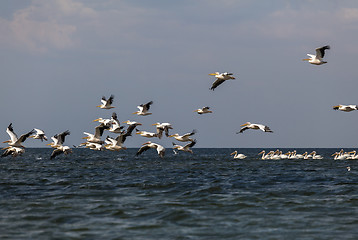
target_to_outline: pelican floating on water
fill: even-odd
[[[114,95],[111,95],[107,100],[105,96],[102,97],[101,102],[102,104],[98,106],[96,106],[102,109],[108,109],[115,108],[111,105],[113,104]]]
[[[212,113],[212,111],[208,109],[210,109],[210,107],[206,106],[207,107],[200,108],[196,110],[193,111],[196,112],[201,115],[201,114]]]
[[[151,108],[150,107],[153,103],[153,101],[151,101],[145,104],[142,104],[136,107],[140,110],[133,113],[134,114],[136,114],[142,116],[150,115],[153,114],[147,111]]]
[[[258,130],[262,130],[264,132],[273,132],[269,127],[261,124],[254,124],[250,122],[248,122],[240,126],[242,127],[239,132],[235,132],[238,133],[236,134],[244,132],[246,130],[251,129]]]
[[[335,110],[338,110],[346,112],[350,112],[356,110],[358,110],[358,105],[336,105],[338,106],[333,106],[334,111]]]
[[[144,143],[142,147],[140,148],[136,154],[136,156],[140,155],[143,152],[151,148],[156,149],[159,156],[162,158],[165,156],[165,148],[162,146],[156,143],[153,143],[149,141],[145,143]]]
[[[329,45],[326,46],[320,47],[321,48],[316,48],[316,55],[310,54],[306,54],[311,58],[303,59],[303,61],[307,61],[312,64],[317,65],[321,65],[327,63],[326,61],[323,61],[323,58],[325,54],[325,50],[331,49]]]
[[[214,81],[210,89],[214,91],[216,87],[217,87],[223,83],[223,82],[227,80],[232,80],[236,78],[232,76],[233,74],[234,73],[223,72],[225,73],[214,72],[216,73],[211,73],[208,75],[212,75],[216,77],[216,81]]]
[[[179,145],[174,143],[172,143],[173,145],[173,149],[176,149],[180,151],[188,152],[193,154],[193,151],[189,148],[191,148],[196,144],[196,140],[192,140],[192,141],[184,146]]]
[[[236,150],[234,152],[229,155],[234,155],[234,157],[232,158],[237,159],[245,159],[247,156],[243,154],[239,154]]]

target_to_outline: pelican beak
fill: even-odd
[[[246,124],[240,125],[241,127],[249,125],[250,124],[244,123]]]
[[[1,149],[3,150],[11,148],[9,147],[11,146],[3,148]]]
[[[99,118],[94,120],[92,121],[94,122],[101,120]]]
[[[200,110],[195,110],[192,112],[198,112]]]
[[[229,155],[234,155],[236,153],[234,152],[233,152]]]
[[[101,105],[97,105],[99,106],[95,106],[97,107],[101,107]]]
[[[302,59],[302,61],[308,61],[312,59],[307,58],[305,59]]]
[[[136,132],[136,134],[141,134],[141,131],[137,131],[139,132]]]
[[[156,123],[150,125],[154,126],[159,125]]]
[[[137,114],[139,112],[133,112],[135,113],[131,113],[133,114]]]
[[[215,76],[217,74],[215,73],[211,73],[207,75],[211,75]]]
[[[170,135],[167,137],[174,137],[174,135]]]
[[[47,143],[49,144],[45,144],[48,145],[52,145],[52,143]]]
[[[9,143],[11,141],[9,140],[5,141],[2,143]]]
[[[84,137],[81,139],[88,139],[90,137]]]

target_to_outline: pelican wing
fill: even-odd
[[[65,139],[66,136],[69,135],[70,135],[70,131],[69,130],[65,130],[67,131],[61,133],[57,135],[55,135],[55,138],[59,139],[58,140],[58,144],[62,145],[64,143]]]
[[[53,150],[53,151],[51,155],[50,159],[52,159],[59,155],[63,153],[64,152],[60,149],[57,149]]]
[[[101,124],[96,127],[95,128],[95,132],[94,136],[97,138],[101,138],[101,137],[103,134],[104,130],[109,128],[109,126],[107,126],[102,123],[103,124]]]
[[[109,99],[107,101],[107,105],[111,105],[113,103],[114,95],[110,95]]]
[[[217,79],[212,85],[210,89],[211,90],[215,91],[214,90],[215,88],[222,84],[225,80],[219,79]]]
[[[328,44],[327,46],[321,47],[316,49],[316,58],[321,59],[323,58],[325,54],[325,50],[328,49],[330,49],[330,47]]]
[[[239,132],[235,132],[238,133],[236,134],[241,133],[249,129],[251,129],[247,126],[243,127],[242,127]]]
[[[13,130],[12,123],[10,123],[6,130],[6,131],[10,137],[11,141],[12,142],[16,142],[18,139],[16,134]]]
[[[140,105],[143,106],[144,110],[144,111],[148,111],[150,109],[150,105],[153,104],[153,101],[151,101],[147,103],[143,105],[144,104]]]
[[[20,136],[21,137],[17,140],[20,142],[24,142],[30,135],[34,133],[34,130],[33,130],[29,132]]]
[[[189,148],[193,147],[196,143],[196,140],[194,140],[192,141],[183,147],[185,148]]]
[[[145,151],[146,151],[151,148],[147,145],[145,145],[141,147],[136,154],[136,156],[137,156],[144,152]]]

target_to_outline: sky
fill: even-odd
[[[1,78],[0,99],[1,103],[0,142],[10,139],[5,130],[11,122],[16,133],[20,135],[34,128],[43,129],[48,137],[66,130],[72,131],[65,143],[71,146],[83,142],[84,132],[93,132],[97,123],[91,122],[98,117],[109,118],[113,111],[117,113],[120,121],[134,120],[143,124],[138,130],[155,131],[154,122],[170,122],[174,129],[170,132],[182,134],[196,129],[197,147],[260,148],[347,147],[358,147],[358,111],[348,113],[333,110],[332,106],[340,104],[358,104],[358,71],[356,59],[358,55],[358,2],[354,0],[348,1],[305,0],[301,1],[205,0],[166,1],[162,0],[105,0],[101,1],[87,0],[17,0],[2,0],[0,4],[0,62]],[[330,45],[325,57],[327,64],[316,66],[303,61],[307,53],[315,53],[315,48]],[[235,80],[225,82],[213,91],[208,90],[215,78],[207,74],[217,71],[234,73]],[[250,130],[236,135],[242,124],[248,122],[265,124],[272,129],[273,133]],[[150,117],[133,115],[138,105],[153,100]],[[112,110],[99,109],[100,99],[111,94],[115,96]],[[134,135],[123,144],[128,147],[138,147],[149,139]],[[192,111],[205,106],[211,107],[213,114],[199,115]],[[170,148],[174,139],[164,137],[153,141]],[[23,144],[28,147],[44,147],[45,143],[31,139]],[[105,132],[104,136],[116,136]]]

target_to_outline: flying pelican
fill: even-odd
[[[93,122],[97,122],[96,121],[100,123],[100,124],[104,124],[106,126],[111,126],[112,122],[112,119],[98,118],[94,120],[93,121]]]
[[[45,135],[44,131],[36,128],[33,129],[36,131],[35,135],[28,136],[31,138],[38,139],[40,139],[42,142],[43,140],[47,141],[47,137]]]
[[[323,58],[325,54],[325,50],[330,49],[330,47],[329,45],[321,47],[320,48],[316,48],[316,55],[310,54],[306,54],[311,58],[303,59],[303,61],[307,61],[312,64],[317,65],[321,65],[327,63],[326,61],[323,61]]]
[[[95,134],[91,134],[86,132],[83,133],[87,135],[88,136],[81,138],[83,139],[87,139],[87,142],[95,143],[99,143],[101,144],[104,142],[101,139],[102,136],[105,129],[108,129],[109,127],[104,125],[102,122],[101,124],[95,127]]]
[[[145,131],[140,131],[136,129],[136,134],[138,134],[144,137],[153,138],[153,137],[157,137],[158,135],[159,134]]]
[[[70,135],[70,131],[68,130],[65,131],[50,138],[54,141],[53,142],[46,145],[50,145],[52,147],[57,148],[58,146],[62,146],[63,142],[64,144],[65,138],[68,135]]]
[[[165,148],[162,146],[156,143],[151,143],[153,142],[149,141],[145,143],[144,143],[142,147],[140,148],[136,154],[136,156],[140,155],[143,152],[151,148],[153,148],[157,150],[158,155],[162,158],[164,157],[165,153]]]
[[[160,123],[158,122],[151,125],[156,126],[157,134],[157,135],[160,140],[164,131],[165,133],[165,134],[168,138],[169,136],[169,129],[173,129],[170,123]]]
[[[247,157],[246,155],[242,154],[240,154],[236,151],[235,151],[229,155],[234,155],[234,159],[243,159]]]
[[[23,154],[25,151],[25,149],[18,147],[17,147],[10,146],[3,149],[6,149],[1,156],[1,157],[5,157],[11,155],[14,157],[16,157]]]
[[[346,112],[355,111],[353,110],[358,110],[358,105],[336,105],[338,106],[333,106],[334,111],[335,110],[338,110]]]
[[[90,148],[88,149],[99,151],[103,151],[105,148],[102,144],[90,142],[86,142],[85,144],[85,148]]]
[[[111,106],[113,102],[114,97],[115,96],[111,95],[110,96],[107,100],[105,96],[102,97],[101,102],[102,104],[96,107],[98,107],[102,109],[110,109],[115,107]]]
[[[184,134],[185,135],[180,135],[177,133],[169,136],[169,137],[173,137],[177,140],[182,142],[193,141],[190,137],[191,136],[195,134],[196,132],[195,128],[192,132]]]
[[[126,134],[119,134],[115,139],[108,136],[107,137],[105,141],[106,145],[105,146],[106,149],[113,151],[118,151],[128,149],[122,145],[126,139]]]
[[[122,129],[125,127],[121,126],[120,127],[120,123],[119,121],[116,113],[114,111],[111,118],[111,121],[112,125],[109,130],[109,131],[115,133],[122,133]]]
[[[214,81],[210,89],[214,91],[216,87],[217,87],[225,81],[228,80],[234,79],[236,78],[232,76],[233,74],[234,73],[223,72],[225,73],[214,72],[216,73],[211,73],[208,75],[212,75],[216,77],[216,81]]]
[[[6,130],[6,131],[10,137],[10,140],[5,141],[2,143],[7,143],[10,145],[8,146],[16,147],[25,148],[22,144],[30,135],[34,133],[34,130],[32,130],[29,132],[20,136],[20,138],[19,139],[13,129],[12,124],[13,123],[10,123]]]
[[[253,129],[258,130],[258,129],[263,131],[266,132],[273,132],[269,127],[261,124],[253,124],[249,122],[246,123],[240,126],[242,127],[239,132],[235,132],[238,133],[236,134],[241,133],[248,129]]]
[[[212,113],[212,111],[208,109],[210,109],[210,107],[206,106],[207,107],[200,108],[196,110],[193,111],[196,112],[201,115],[201,114]]]
[[[196,140],[194,140],[184,146],[178,145],[174,143],[172,143],[173,145],[173,149],[176,149],[180,151],[188,152],[193,154],[193,151],[189,148],[191,148],[196,144]]]
[[[59,155],[63,153],[66,155],[72,153],[72,152],[71,148],[67,146],[61,146],[63,145],[56,147],[56,149],[54,149],[50,157],[50,159],[52,159]]]
[[[126,135],[128,136],[132,136],[131,135],[133,131],[137,126],[141,125],[143,124],[133,121],[128,120],[122,123],[126,123],[128,126],[126,131]]]
[[[147,111],[151,108],[150,107],[153,103],[153,101],[151,101],[145,104],[142,104],[136,107],[140,110],[133,113],[134,114],[140,115],[143,116],[149,115],[153,114]]]

